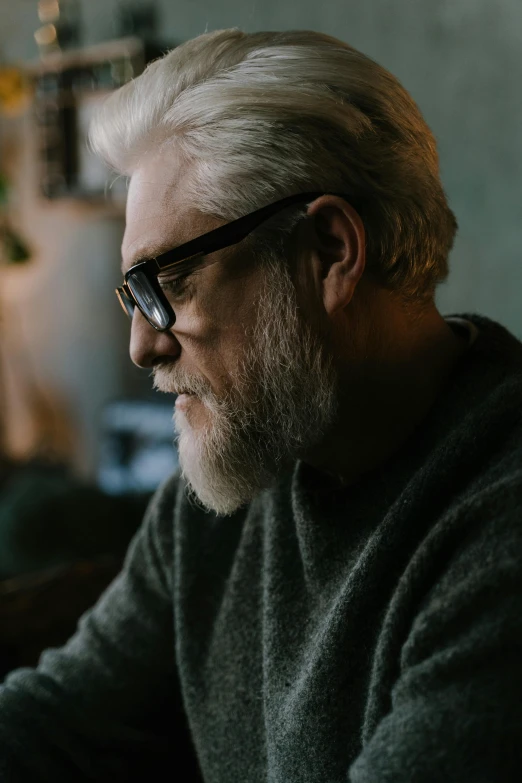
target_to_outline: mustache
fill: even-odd
[[[202,398],[212,393],[210,384],[207,380],[200,377],[192,375],[185,370],[173,364],[161,363],[154,367],[152,371],[153,387],[156,390],[164,393],[179,394],[185,393],[194,395]]]

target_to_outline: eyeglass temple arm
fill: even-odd
[[[199,266],[201,262],[195,262],[201,256],[211,252],[215,252],[223,248],[239,242],[254,230],[260,224],[283,209],[296,203],[312,201],[324,194],[315,192],[297,194],[285,198],[277,202],[268,205],[253,213],[247,215],[209,232],[208,236],[198,237],[156,258],[157,267],[162,270],[174,265],[180,261],[189,261],[193,252],[194,263]]]

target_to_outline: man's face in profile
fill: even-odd
[[[176,313],[176,322],[169,332],[157,333],[137,311],[132,326],[131,355],[135,364],[152,368],[155,388],[178,395],[174,416],[181,468],[192,492],[205,506],[221,514],[231,513],[275,480],[279,472],[318,440],[332,420],[336,405],[336,374],[322,338],[310,325],[298,304],[295,287],[286,265],[276,258],[262,258],[244,242],[235,247],[215,253],[216,263],[189,276],[181,290],[165,291]],[[223,223],[182,206],[182,185],[171,175],[173,162],[156,158],[141,166],[132,177],[127,208],[127,227],[123,247],[125,270],[140,257],[174,247]]]

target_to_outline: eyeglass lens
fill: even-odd
[[[169,323],[169,315],[165,310],[162,304],[157,298],[156,293],[145,274],[140,270],[128,277],[127,284],[145,316],[157,329],[166,329]]]

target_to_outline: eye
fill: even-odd
[[[158,278],[161,287],[164,291],[172,296],[179,297],[184,294],[187,294],[190,288],[190,282],[187,275],[180,276],[170,279]]]

